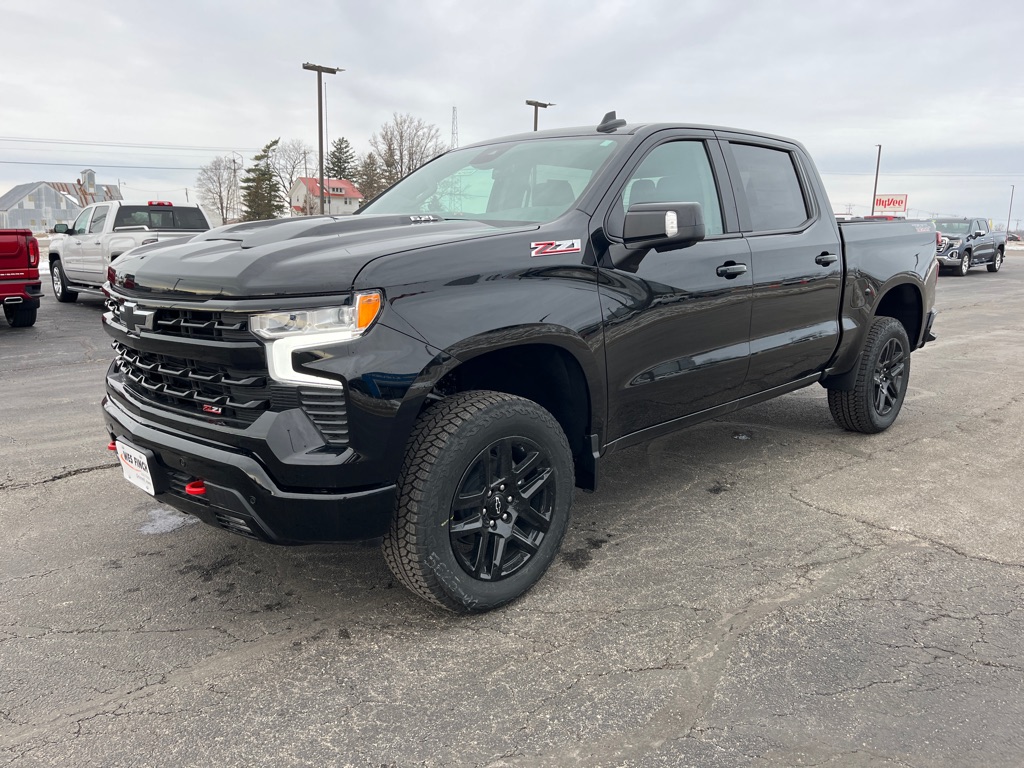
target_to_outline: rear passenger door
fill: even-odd
[[[752,293],[750,337],[750,365],[744,389],[746,396],[767,391],[823,371],[838,345],[843,269],[841,245],[834,213],[818,204],[828,199],[811,161],[799,146],[786,142],[738,135],[720,134],[734,187],[741,229],[751,250]]]

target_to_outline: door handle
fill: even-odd
[[[80,240],[74,240],[74,243],[80,245],[82,244],[82,241]]]
[[[739,264],[732,262],[728,262],[716,268],[716,274],[727,279],[732,279],[746,272],[748,268],[746,264]]]
[[[834,263],[838,260],[838,255],[825,252],[815,257],[815,263],[822,266],[828,266]]]
[[[101,240],[97,240],[92,242],[94,243],[92,244],[99,245],[101,244]]]

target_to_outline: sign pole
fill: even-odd
[[[877,195],[878,180],[880,165],[881,145],[877,143],[876,147],[878,148],[876,163],[876,167],[873,192],[872,197],[872,201],[871,216],[875,215],[875,203]]]

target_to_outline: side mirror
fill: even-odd
[[[981,230],[975,230],[973,234],[974,238],[978,238],[982,237],[985,233]]]
[[[705,229],[701,204],[693,202],[680,202],[676,203],[641,203],[630,206],[626,214],[623,229],[623,243],[628,250],[644,250],[653,249],[660,252],[693,244],[704,239]]]
[[[58,223],[53,228],[53,232],[56,234],[68,234],[68,226],[62,223]]]

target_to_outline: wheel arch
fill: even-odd
[[[448,361],[435,370],[432,395],[421,403],[420,411],[438,398],[473,390],[490,390],[523,397],[539,404],[552,414],[566,434],[576,464],[577,486],[590,489],[596,485],[595,447],[591,436],[603,436],[605,408],[604,380],[594,354],[584,340],[567,329],[534,326],[492,331],[465,340],[448,349]]]
[[[885,292],[881,294],[875,306],[874,317],[885,316],[894,318],[904,326],[912,349],[919,347],[924,328],[924,300],[920,287],[911,282],[902,282],[888,288]]]
[[[834,368],[820,382],[824,388],[847,391],[852,389],[855,381],[858,363],[867,342],[867,335],[873,321],[879,317],[890,317],[901,323],[905,330],[912,350],[919,348],[925,329],[924,297],[921,286],[912,280],[897,278],[879,289],[877,299],[871,309],[857,325],[860,339],[843,355],[841,363]]]

